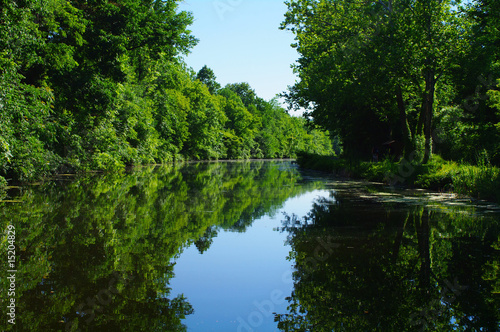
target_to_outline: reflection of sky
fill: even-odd
[[[286,201],[282,209],[272,218],[265,216],[254,221],[245,233],[228,232],[220,231],[208,250],[202,256],[194,245],[184,251],[177,260],[174,270],[175,276],[170,283],[172,290],[170,299],[182,292],[196,311],[184,321],[190,331],[246,331],[273,331],[277,330],[273,312],[285,313],[287,304],[284,298],[290,296],[293,286],[290,275],[292,263],[286,260],[290,248],[284,244],[287,235],[272,229],[281,226],[282,214],[284,210],[289,216],[293,213],[301,217],[307,214],[310,210],[314,199],[321,196],[329,197],[329,190],[317,190]]]

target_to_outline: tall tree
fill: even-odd
[[[288,98],[295,105],[312,107],[312,115],[320,124],[339,133],[349,149],[366,150],[371,142],[389,137],[393,139],[397,132],[408,153],[412,146],[409,141],[411,127],[414,136],[423,132],[425,136],[424,162],[430,158],[433,108],[437,82],[452,64],[455,56],[465,44],[464,29],[460,16],[452,10],[451,1],[417,0],[396,2],[391,0],[362,2],[322,0],[287,1],[288,10],[281,28],[291,30],[296,36],[296,47],[301,56],[295,67],[301,81],[291,88]],[[409,115],[409,106],[420,102],[420,115]],[[385,131],[372,127],[382,127],[386,125]]]
[[[197,74],[196,78],[206,85],[209,89],[210,93],[214,94],[215,93],[221,88],[220,84],[216,81],[216,77],[212,69],[211,69],[205,65]]]
[[[476,113],[474,118],[482,120],[481,127],[485,133],[481,135],[482,140],[488,142],[485,147],[491,156],[491,160],[496,164],[500,164],[500,4],[498,1],[486,0],[478,0],[471,11],[476,23],[475,29],[476,43],[475,48],[481,57],[476,63],[482,65],[483,71],[476,76],[479,80],[474,88],[474,96],[479,95],[477,99],[487,100],[486,105],[482,105],[476,101]],[[489,90],[485,97],[484,90]]]

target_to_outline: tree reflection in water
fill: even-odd
[[[17,278],[17,314],[15,327],[7,324],[7,319],[0,320],[0,330],[35,331],[180,331],[187,330],[181,320],[195,310],[182,295],[171,299],[169,285],[176,259],[183,249],[194,243],[200,252],[207,250],[220,229],[242,233],[257,217],[276,211],[286,199],[312,189],[313,185],[296,185],[302,178],[297,170],[278,162],[239,162],[235,163],[197,163],[181,166],[145,167],[129,173],[99,175],[78,177],[71,181],[60,180],[47,183],[39,187],[25,187],[15,199],[24,203],[0,203],[0,222],[3,230],[10,224],[16,226],[18,267]],[[6,306],[9,298],[2,296],[0,305]],[[1,278],[2,289],[7,289],[7,280]],[[6,251],[2,251],[3,262],[7,262]]]
[[[288,232],[288,241],[292,248],[289,258],[295,265],[293,276],[294,290],[288,298],[288,312],[274,315],[281,331],[416,331],[420,330],[441,331],[500,331],[500,225],[498,215],[492,217],[476,213],[472,207],[444,208],[440,205],[426,206],[410,206],[400,203],[383,203],[370,198],[362,199],[343,190],[342,192],[332,192],[331,197],[318,199],[309,214],[303,217],[285,215],[282,231]]]

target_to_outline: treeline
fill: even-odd
[[[308,126],[304,120],[289,116],[276,100],[266,101],[258,97],[248,84],[242,83],[219,87],[211,69],[205,67],[198,74],[185,66],[180,57],[198,42],[187,30],[193,16],[178,10],[177,0],[120,0],[116,1],[98,0],[48,0],[0,0],[0,180],[8,179],[29,181],[57,172],[120,169],[128,165],[167,162],[184,159],[255,158],[292,157],[298,149],[330,154],[332,147],[328,133]]]
[[[367,1],[335,0],[291,0],[287,1],[288,9],[281,27],[296,34],[296,48],[300,55],[295,68],[301,80],[289,90],[288,99],[294,106],[308,107],[310,115],[320,124],[342,139],[345,155],[353,159],[370,160],[385,156],[397,160],[403,155],[407,161],[427,164],[434,151],[446,159],[475,164],[500,164],[500,91],[498,83],[500,76],[500,2],[492,0],[454,1],[449,0]]]

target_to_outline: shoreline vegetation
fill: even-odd
[[[483,163],[478,165],[472,165],[443,160],[439,155],[434,155],[428,163],[424,164],[417,162],[409,162],[404,159],[400,161],[395,161],[388,159],[376,162],[359,160],[333,156],[326,156],[302,152],[297,155],[297,162],[300,167],[329,173],[338,176],[385,183],[391,185],[413,188],[419,188],[437,191],[453,192],[458,195],[500,203],[500,168]]]
[[[326,129],[341,142],[336,158],[301,154],[298,163],[305,167],[397,185],[447,191],[466,196],[500,202],[500,2],[488,0],[456,1],[448,0],[375,1],[323,0],[288,0],[288,9],[280,29],[294,33],[296,40],[295,47],[300,56],[294,66],[298,79],[285,96],[291,107],[304,107],[314,122]]]
[[[332,153],[332,141],[328,132],[310,121],[289,115],[277,98],[266,100],[259,97],[247,82],[219,85],[213,71],[206,65],[197,72],[187,66],[183,59],[198,42],[189,29],[193,21],[192,13],[179,10],[178,1],[101,1],[97,2],[54,0],[49,7],[41,0],[27,1],[5,0],[0,7],[0,189],[12,183],[32,183],[59,173],[80,173],[98,171],[119,171],[133,165],[160,164],[190,160],[206,160],[295,157],[296,151],[303,150],[323,154]]]

